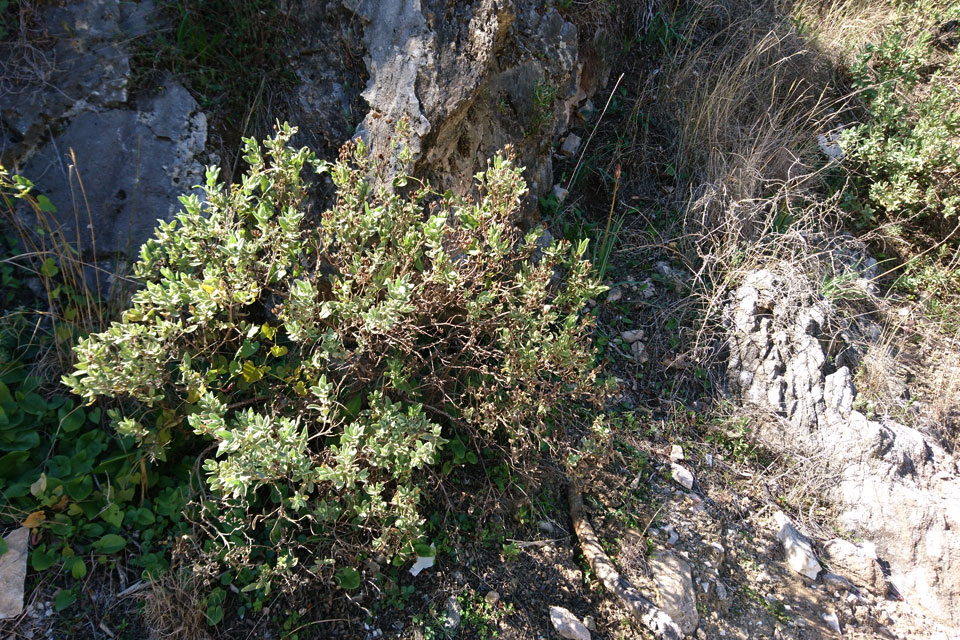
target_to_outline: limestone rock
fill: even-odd
[[[49,44],[29,52],[32,62],[30,73],[12,74],[0,81],[0,95],[4,96],[0,109],[0,164],[11,166],[28,158],[40,141],[50,139],[49,127],[75,115],[117,106],[128,101],[127,88],[130,72],[128,44],[133,38],[154,28],[148,17],[152,12],[153,2],[128,3],[117,0],[88,0],[74,3],[44,3],[34,8],[34,15]],[[0,48],[0,67],[16,64],[17,56],[25,54],[16,47]]]
[[[470,3],[451,3],[440,0],[402,0],[395,2],[356,0],[349,3],[363,22],[363,39],[367,53],[364,60],[370,78],[362,94],[370,109],[357,132],[370,143],[373,152],[393,160],[393,170],[402,170],[391,147],[397,122],[404,118],[409,124],[408,146],[418,175],[425,175],[442,191],[449,188],[460,193],[471,190],[474,175],[486,167],[483,163],[507,144],[527,138],[528,142],[518,149],[518,163],[527,168],[526,180],[535,196],[549,193],[553,184],[551,144],[554,137],[565,131],[572,112],[596,88],[596,74],[581,73],[576,26],[564,20],[558,11],[531,0],[480,0]]]
[[[783,263],[748,274],[725,313],[729,334],[728,386],[741,402],[778,414],[783,420],[769,422],[756,433],[765,446],[817,459],[815,471],[824,481],[825,495],[839,507],[839,525],[857,535],[877,542],[877,555],[890,565],[889,581],[909,600],[932,617],[948,624],[960,624],[960,483],[956,460],[936,442],[914,429],[890,421],[876,422],[853,409],[856,392],[849,364],[839,349],[830,350],[830,346],[844,344],[835,327],[844,322],[807,276]],[[877,267],[861,253],[844,246],[833,248],[838,269],[851,278],[865,278]]]
[[[443,628],[448,635],[454,635],[460,627],[462,610],[460,603],[456,596],[449,596],[446,602],[445,609],[445,617],[443,623]]]
[[[882,595],[886,594],[886,581],[872,546],[857,545],[843,539],[838,538],[828,541],[824,546],[824,555],[830,564],[859,583],[868,587]]]
[[[571,133],[565,139],[561,146],[560,152],[562,156],[570,158],[569,157],[575,156],[578,151],[582,142],[581,138],[575,134]]]
[[[678,463],[684,459],[684,453],[682,447],[678,445],[672,445],[671,448],[669,457],[672,462]]]
[[[554,628],[561,637],[570,640],[591,640],[591,634],[585,625],[571,612],[563,607],[555,606],[551,606],[549,611],[551,622]]]
[[[207,127],[206,117],[184,86],[169,81],[160,93],[144,105],[140,111],[121,109],[84,113],[72,119],[61,136],[43,147],[24,169],[24,174],[31,177],[39,191],[47,195],[58,209],[56,216],[67,241],[76,246],[85,259],[117,255],[136,256],[142,243],[152,236],[158,219],[170,220],[180,208],[178,197],[202,181],[203,167],[197,160],[206,145]],[[71,159],[65,155],[70,148],[75,153],[76,167],[71,169]],[[80,193],[81,180],[86,199],[78,201],[74,194]]]
[[[671,470],[671,477],[679,484],[688,490],[692,490],[694,482],[694,475],[685,467],[676,463],[672,463],[670,468]]]
[[[8,534],[4,539],[7,545],[7,550],[0,558],[0,619],[10,618],[18,616],[23,612],[24,582],[26,574],[29,537],[29,529],[21,527]]]
[[[784,548],[788,563],[793,570],[814,581],[822,570],[810,543],[796,528],[783,512],[779,511],[774,514],[774,518],[779,528],[777,537]]]
[[[680,628],[684,635],[692,635],[699,625],[699,616],[696,605],[697,601],[690,565],[684,560],[672,553],[658,553],[650,560],[650,568],[660,596],[661,607]]]

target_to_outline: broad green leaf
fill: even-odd
[[[114,526],[119,528],[121,526],[123,519],[123,514],[119,507],[116,503],[112,503],[99,515],[103,520]]]
[[[224,611],[222,605],[214,605],[207,608],[206,613],[206,618],[207,624],[213,626],[219,624],[222,620],[224,616]]]
[[[59,273],[59,268],[53,258],[46,258],[42,264],[40,270],[42,275],[49,278],[54,276]]]
[[[352,567],[344,567],[336,572],[336,580],[339,586],[345,590],[352,590],[358,588],[361,583],[361,577],[358,571]]]
[[[102,537],[91,545],[99,552],[106,554],[113,554],[125,548],[127,541],[121,536],[114,534],[107,534]]]
[[[53,552],[47,550],[46,544],[42,544],[30,551],[30,563],[32,568],[36,571],[40,572],[45,570],[52,566],[56,560],[56,558]]]
[[[55,596],[54,607],[56,612],[62,611],[73,604],[76,601],[77,597],[76,593],[71,589],[59,590]]]
[[[251,361],[248,360],[243,363],[242,370],[242,374],[246,382],[251,383],[258,381],[263,378],[263,373],[261,369],[254,365]]]
[[[56,213],[57,209],[53,203],[49,199],[46,195],[41,194],[36,197],[38,207],[42,212],[51,213]]]
[[[26,413],[33,415],[42,415],[47,409],[46,401],[39,395],[31,392],[32,393],[26,393],[20,403],[22,410]]]

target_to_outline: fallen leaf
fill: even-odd
[[[37,511],[32,513],[23,521],[22,526],[29,529],[36,528],[45,521],[46,517],[44,512],[40,511]]]

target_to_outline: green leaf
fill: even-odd
[[[86,499],[93,492],[93,484],[91,476],[87,475],[83,475],[70,481],[65,484],[66,491],[69,497],[76,501],[80,501]]]
[[[0,539],[0,557],[2,557],[8,550],[8,545],[5,539],[1,538]]]
[[[56,594],[54,603],[55,611],[58,612],[62,611],[73,604],[76,601],[77,597],[76,593],[71,589],[59,590]]]
[[[207,624],[213,626],[221,622],[224,616],[224,611],[222,605],[214,605],[207,608],[206,613],[206,618]]]
[[[0,457],[0,478],[10,479],[18,477],[31,466],[29,462],[30,455],[30,451],[14,451]]]
[[[358,571],[352,567],[342,567],[336,574],[336,580],[339,586],[345,590],[352,590],[358,588],[361,583],[361,577]]]
[[[71,475],[72,465],[71,459],[69,457],[62,455],[57,455],[50,459],[47,465],[48,473],[52,476],[59,478],[67,478]]]
[[[52,258],[46,258],[42,264],[40,269],[41,273],[44,277],[53,277],[59,273],[59,269],[54,259]]]
[[[31,566],[35,571],[40,572],[44,571],[53,565],[56,559],[53,552],[47,550],[46,544],[42,544],[30,551],[30,560]]]
[[[121,511],[119,506],[115,503],[111,503],[100,515],[103,520],[114,526],[119,528],[121,526],[123,519],[123,514]]]
[[[86,421],[86,415],[82,408],[77,408],[70,411],[64,411],[62,408],[60,412],[62,414],[60,417],[61,421],[60,425],[64,432],[69,433],[75,431],[84,425]]]
[[[64,569],[70,572],[73,577],[78,580],[84,577],[87,573],[87,567],[81,556],[73,556],[64,561]]]
[[[0,381],[0,405],[10,405],[14,403],[14,400],[11,394],[7,385]]]
[[[261,369],[254,365],[251,361],[248,360],[243,363],[242,370],[242,374],[246,382],[251,383],[258,381],[263,378],[263,373]]]
[[[38,208],[39,206],[40,211],[50,213],[56,213],[57,209],[49,199],[47,196],[41,194],[36,197]]]
[[[44,399],[39,395],[35,393],[26,393],[20,403],[21,409],[26,413],[33,415],[42,415],[47,409],[47,405]]]
[[[243,343],[239,351],[238,358],[244,359],[248,358],[254,354],[259,350],[260,345],[259,341],[252,341],[248,339],[243,341]]]
[[[125,548],[127,541],[121,536],[114,534],[107,534],[102,537],[91,545],[99,552],[106,554],[113,554]]]

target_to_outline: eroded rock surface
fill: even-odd
[[[892,422],[871,420],[853,408],[856,393],[851,372],[837,347],[843,341],[831,326],[837,318],[831,304],[819,294],[814,284],[791,267],[784,265],[751,273],[736,292],[728,312],[730,356],[727,373],[730,390],[743,402],[778,414],[783,420],[770,422],[758,435],[768,446],[793,451],[809,458],[824,492],[840,506],[839,525],[874,543],[880,558],[890,564],[890,581],[912,604],[927,611],[931,617],[952,624],[960,623],[960,488],[956,460],[917,430]]]
[[[59,208],[56,217],[68,242],[75,244],[85,259],[121,254],[135,255],[140,245],[152,235],[158,219],[169,220],[181,208],[177,197],[203,181],[203,165],[197,160],[206,145],[207,121],[196,102],[180,84],[170,81],[155,98],[145,101],[140,110],[116,109],[84,113],[72,118],[62,134],[39,150],[22,171]]]
[[[41,140],[49,139],[58,122],[75,115],[121,105],[127,101],[130,70],[129,52],[124,43],[132,37],[147,32],[151,27],[149,17],[154,8],[152,2],[122,2],[118,0],[87,0],[83,2],[45,3],[40,10],[40,19],[29,42],[9,42],[0,49],[0,95],[4,96],[0,116],[0,162],[9,167],[28,156]]]
[[[375,0],[357,0],[350,4],[364,22],[365,62],[370,78],[362,94],[371,107],[358,132],[370,143],[374,153],[397,160],[391,145],[397,121],[406,119],[409,129],[409,146],[417,175],[427,175],[437,187],[463,192],[473,183],[473,175],[484,167],[485,160],[508,144],[516,144],[520,163],[526,167],[533,193],[546,193],[552,186],[552,143],[555,135],[565,129],[571,112],[593,89],[581,74],[576,26],[565,21],[556,10],[528,0],[478,0],[467,3],[450,3],[437,0],[404,0],[386,3]]]

